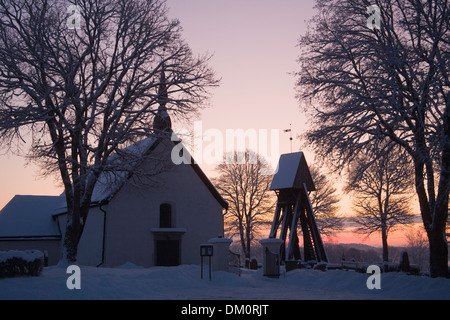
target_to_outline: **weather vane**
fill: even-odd
[[[288,131],[290,134],[290,139],[289,137],[290,143],[290,150],[291,148],[290,152],[292,153],[292,143],[293,139],[292,134],[292,124],[290,124],[290,128],[288,129],[286,129],[283,131],[287,133]]]

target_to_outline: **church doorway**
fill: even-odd
[[[178,266],[180,263],[180,242],[182,242],[178,239],[168,239],[170,240],[164,239],[166,240],[156,240],[156,266]]]

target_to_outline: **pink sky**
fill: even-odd
[[[283,0],[272,1],[252,0],[241,1],[233,0],[222,1],[200,0],[168,0],[169,16],[180,20],[184,30],[184,37],[195,53],[202,54],[206,52],[214,54],[211,65],[222,80],[221,86],[212,92],[213,96],[208,109],[204,110],[200,117],[204,132],[210,128],[218,129],[224,133],[226,129],[280,129],[280,153],[290,152],[289,136],[281,131],[288,128],[291,122],[294,137],[305,128],[295,95],[294,85],[295,79],[290,73],[295,72],[297,68],[296,60],[298,55],[297,40],[306,29],[305,21],[313,15],[313,1]],[[40,177],[38,168],[33,165],[26,166],[23,158],[9,154],[0,156],[0,209],[16,194],[25,194],[48,195],[59,194],[62,189],[56,185],[53,177]],[[293,139],[294,152],[300,145],[299,140]],[[211,166],[205,166],[204,170],[213,175]]]
[[[307,22],[314,15],[313,0],[222,0],[167,0],[170,18],[179,18],[184,29],[184,37],[195,53],[201,54],[207,52],[215,54],[210,64],[222,79],[221,86],[213,91],[213,96],[209,108],[203,111],[200,117],[204,131],[210,128],[219,130],[225,134],[226,129],[280,129],[279,153],[290,153],[289,134],[282,132],[292,124],[293,140],[293,151],[299,151],[300,141],[294,137],[306,129],[305,119],[299,108],[299,104],[295,97],[295,77],[291,74],[298,69],[297,59],[300,50],[296,46],[298,38],[306,31]],[[16,194],[57,195],[63,190],[56,184],[54,177],[41,178],[38,174],[38,169],[32,165],[24,167],[25,162],[22,158],[11,155],[0,155],[0,209]],[[214,175],[213,166],[203,165],[204,169],[209,176]],[[308,164],[313,164],[314,156],[306,152]],[[342,242],[361,242],[356,237],[354,241],[347,239]],[[379,245],[377,239],[374,244]]]

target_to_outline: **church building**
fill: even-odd
[[[82,265],[112,267],[130,263],[146,267],[155,266],[174,266],[182,264],[200,264],[199,246],[212,238],[223,237],[224,231],[223,213],[229,206],[193,159],[189,163],[175,164],[171,160],[172,151],[177,142],[171,140],[171,121],[166,108],[167,95],[160,91],[160,105],[154,119],[154,134],[122,150],[121,157],[110,157],[110,161],[123,161],[123,155],[129,155],[140,161],[133,161],[133,173],[106,171],[101,174],[95,187],[92,199],[92,204],[78,249],[78,263]],[[46,251],[50,265],[58,263],[61,255],[67,217],[64,196],[49,197],[16,196],[0,212],[0,251],[34,249]],[[37,207],[35,201],[40,201]]]

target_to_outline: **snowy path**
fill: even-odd
[[[318,299],[450,299],[450,279],[433,279],[426,277],[410,276],[399,273],[381,273],[381,290],[369,290],[366,285],[369,275],[348,271],[335,270],[324,272],[313,270],[297,270],[286,273],[278,279],[264,277],[261,270],[257,271],[244,270],[240,278],[234,273],[213,272],[212,281],[208,281],[207,268],[204,272],[204,280],[200,279],[200,266],[185,265],[171,268],[156,267],[148,269],[131,266],[111,269],[103,268],[81,267],[81,290],[67,290],[66,281],[69,276],[64,268],[51,267],[45,268],[41,276],[0,279],[0,299],[133,299],[220,300],[224,299],[241,300]]]

